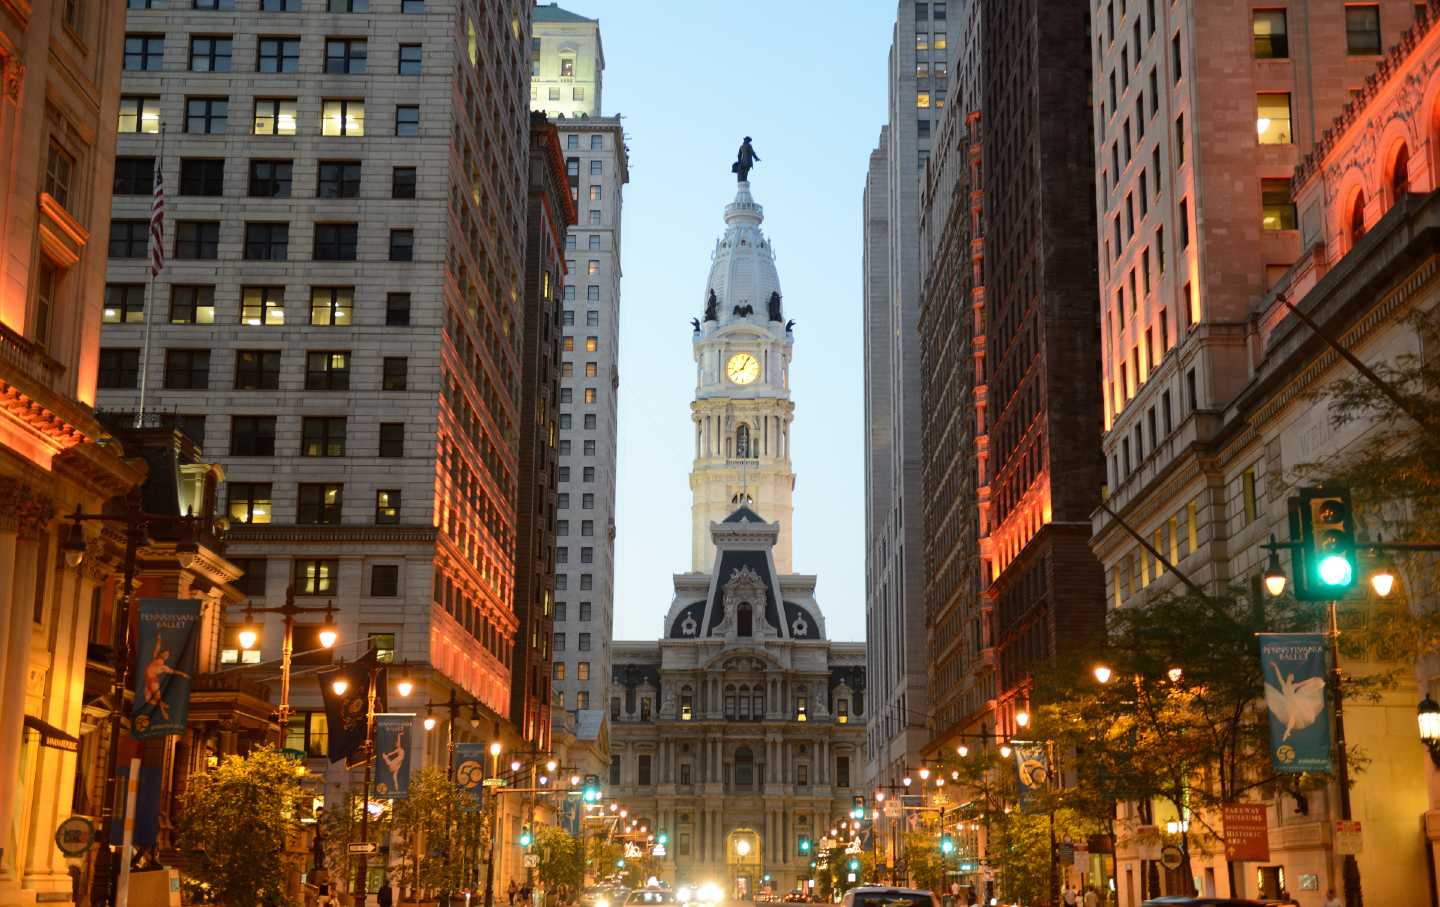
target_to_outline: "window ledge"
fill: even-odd
[[[43,247],[48,257],[58,265],[68,269],[78,263],[81,254],[89,239],[89,233],[80,222],[71,215],[58,200],[46,192],[41,192],[38,199],[38,206],[41,217],[38,226]]]

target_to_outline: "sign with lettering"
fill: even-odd
[[[1261,803],[1230,803],[1223,806],[1223,831],[1227,860],[1235,862],[1254,861],[1269,861],[1267,807]]]

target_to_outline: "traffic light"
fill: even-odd
[[[852,819],[863,820],[865,816],[865,801],[863,796],[854,796],[852,802],[852,809],[850,814]]]
[[[668,844],[668,834],[662,831],[658,833],[656,840],[658,844],[663,846]]]
[[[530,827],[527,823],[522,828],[519,838],[519,842],[522,847],[529,847],[533,842],[533,836]]]
[[[1354,520],[1348,489],[1307,487],[1289,501],[1292,538],[1299,538],[1301,548],[1292,550],[1292,566],[1295,578],[1295,597],[1305,601],[1327,601],[1344,597],[1355,584],[1358,572]]]
[[[798,840],[798,850],[800,854],[807,855],[811,853],[812,847],[811,839],[807,836],[801,836]]]
[[[955,842],[953,837],[949,835],[942,835],[940,839],[940,853],[947,856],[953,854],[956,848]]]
[[[582,789],[582,798],[584,803],[598,803],[602,798],[598,775],[590,774],[585,777],[584,785]]]
[[[856,858],[852,857],[848,862],[848,869],[852,872],[857,872],[860,867],[860,861]]]

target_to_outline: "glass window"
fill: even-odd
[[[352,324],[353,306],[353,287],[313,287],[311,293],[310,324],[324,326],[345,326]]]
[[[301,559],[294,562],[294,586],[297,594],[306,595],[322,595],[333,594],[337,591],[338,559]]]
[[[382,361],[382,390],[392,391],[399,390],[405,390],[407,386],[408,370],[408,359],[404,357],[384,357]]]
[[[144,308],[145,288],[143,284],[108,284],[105,289],[104,304],[102,312],[102,323],[139,323],[144,321]]]
[[[253,125],[253,135],[295,135],[297,126],[297,103],[295,99],[273,98],[257,98],[255,102]]]
[[[261,73],[293,73],[299,70],[300,39],[295,37],[261,37],[258,42],[256,70]]]
[[[404,456],[404,423],[381,423],[379,427],[379,445],[378,456],[384,458],[398,458]]]
[[[297,524],[308,525],[338,525],[341,521],[343,498],[343,485],[322,483],[300,483],[298,490],[298,499]]]
[[[1288,144],[1292,143],[1291,122],[1291,97],[1289,93],[1282,92],[1258,93],[1257,98],[1256,128],[1259,144]]]
[[[313,256],[314,260],[353,261],[357,259],[358,225],[353,223],[321,223],[315,225]]]
[[[1253,43],[1253,56],[1258,59],[1279,59],[1288,58],[1288,41],[1287,14],[1284,9],[1264,9],[1252,11]]]
[[[402,75],[420,75],[422,64],[422,46],[418,44],[402,44],[399,48],[398,72]]]
[[[362,166],[360,161],[320,161],[318,167],[317,198],[358,198],[360,194],[360,186]]]
[[[245,224],[244,255],[245,260],[284,261],[288,256],[288,234],[289,224],[282,222],[253,222]]]
[[[420,120],[419,107],[414,105],[401,105],[396,107],[395,128],[395,136],[410,137],[419,136],[419,126]]]
[[[414,261],[414,229],[395,229],[390,231],[389,256],[390,261]]]
[[[170,324],[214,324],[215,309],[214,298],[215,287],[211,285],[175,285],[171,286]]]
[[[130,96],[121,98],[118,114],[117,130],[121,133],[139,133],[158,134],[160,125],[160,99],[156,97],[146,97]]]
[[[322,136],[363,136],[365,115],[364,100],[324,100],[322,111]]]
[[[234,386],[236,390],[269,390],[278,389],[281,355],[279,350],[243,350],[237,350]]]
[[[164,35],[126,35],[124,43],[123,69],[127,71],[157,71],[163,68]]]
[[[241,324],[252,326],[279,325],[284,324],[284,287],[252,286],[242,288]]]
[[[224,159],[204,159],[186,158],[181,160],[179,194],[190,196],[219,196],[223,194]]]
[[[232,40],[229,36],[199,36],[191,38],[189,66],[191,71],[202,72],[231,72]]]
[[[251,160],[250,167],[248,193],[251,197],[274,198],[287,198],[291,195],[293,164],[288,160]]]
[[[228,100],[224,98],[187,98],[186,103],[184,125],[184,131],[189,134],[224,134],[228,125]]]
[[[1289,180],[1283,178],[1262,180],[1263,228],[1268,231],[1279,230],[1295,230],[1297,226],[1296,207],[1291,198]]]
[[[177,221],[174,248],[174,258],[181,259],[213,260],[218,258],[219,222],[211,221]]]
[[[1380,28],[1379,8],[1378,4],[1355,4],[1345,6],[1347,50],[1348,55],[1379,55],[1382,51]]]
[[[416,199],[417,177],[417,169],[413,167],[395,167],[392,171],[392,199]]]
[[[112,191],[114,195],[150,195],[153,191],[154,157],[116,157]]]
[[[376,511],[375,520],[378,525],[391,524],[398,524],[400,521],[401,491],[396,489],[379,489],[376,493]]]
[[[134,388],[138,386],[139,363],[139,349],[102,348],[99,355],[98,386],[104,388]]]
[[[328,74],[364,74],[367,68],[367,42],[363,39],[327,39],[326,44],[324,72]]]
[[[391,597],[398,596],[399,564],[377,564],[372,565],[370,595],[378,597]],[[380,656],[380,660],[392,660],[395,647],[395,634],[370,634],[371,648],[376,648]],[[388,651],[391,659],[384,659],[384,654]]]
[[[306,357],[306,373],[305,388],[312,390],[349,390],[349,352],[335,351],[333,352],[307,352]]]
[[[276,416],[232,416],[231,425],[230,454],[234,456],[253,456],[270,457],[275,455]]]
[[[168,349],[165,356],[164,387],[168,389],[208,389],[210,358],[210,350],[180,349]]]
[[[272,483],[230,482],[228,486],[228,515],[231,520],[238,523],[268,524],[272,521]]]
[[[410,293],[388,293],[386,303],[386,326],[404,326],[410,324]]]

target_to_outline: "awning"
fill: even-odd
[[[40,746],[71,752],[78,752],[79,742],[78,738],[34,716],[26,714],[23,721],[25,729],[34,731],[40,736]]]

